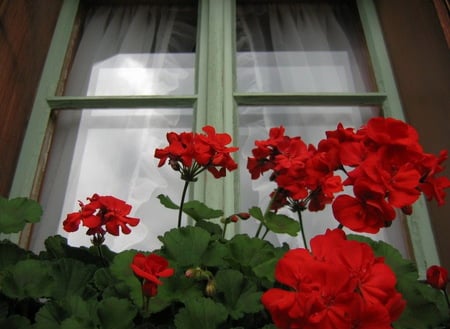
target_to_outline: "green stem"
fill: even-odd
[[[264,218],[265,220],[266,216],[270,210],[278,194],[279,190],[278,188],[277,188],[274,193],[268,205],[264,214]],[[258,238],[264,224],[262,221],[261,221],[257,230],[255,237]],[[264,237],[267,233],[267,230],[266,233],[265,232]],[[268,230],[267,227],[266,229]]]
[[[189,183],[191,181],[187,180],[186,179],[184,186],[182,193],[182,194],[179,211],[178,220],[178,228],[182,227],[181,226],[181,222],[183,211],[184,202],[186,197],[187,192]]]
[[[449,311],[450,311],[450,302],[448,294],[446,290],[446,288],[445,288],[443,289],[442,289],[444,293],[445,298],[446,300]]]
[[[343,224],[339,223],[338,227],[336,228],[341,229],[343,229],[344,225],[343,227]]]
[[[303,222],[302,218],[302,214],[300,210],[297,210],[298,218],[299,218],[299,222],[301,230],[301,233],[304,244],[305,249],[309,250],[308,244],[306,238],[304,230]]]

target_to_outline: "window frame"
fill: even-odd
[[[235,91],[235,28],[236,0],[198,0],[198,44],[196,58],[196,86],[194,95],[142,96],[99,96],[77,97],[59,95],[61,77],[65,75],[68,50],[73,48],[73,33],[78,21],[81,0],[63,0],[60,13],[39,85],[24,140],[11,190],[10,197],[27,196],[37,200],[51,141],[53,111],[68,109],[132,108],[193,107],[195,115],[194,129],[198,131],[206,124],[211,124],[219,131],[225,131],[233,136],[237,137],[237,107],[243,105],[375,105],[381,107],[383,115],[405,120],[399,95],[396,87],[376,9],[372,0],[356,0],[378,91],[363,93],[244,93]],[[425,201],[422,197],[414,206],[413,214],[406,219],[407,232],[419,273],[423,277],[428,266],[440,263]],[[202,201],[206,200],[211,207],[223,209],[227,213],[237,211],[239,178],[237,173],[233,172],[222,180],[215,180],[205,174],[193,188],[193,197]],[[20,234],[9,235],[10,239],[26,246],[30,231],[30,227]]]

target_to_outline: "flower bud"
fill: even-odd
[[[230,218],[230,221],[235,223],[238,222],[239,218],[237,215],[232,215],[228,218]]]
[[[406,205],[408,206],[405,206],[401,208],[402,212],[406,215],[411,215],[413,211],[413,210],[411,205]]]
[[[437,289],[443,290],[445,289],[448,282],[448,271],[443,267],[437,265],[433,265],[428,268],[426,274],[426,281],[433,287]]]
[[[240,212],[242,213],[238,213],[237,215],[240,219],[245,220],[250,218],[250,214],[246,212]]]

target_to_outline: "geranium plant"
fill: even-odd
[[[450,319],[447,290],[448,272],[437,264],[428,269],[425,280],[420,280],[414,263],[388,244],[355,234],[344,234],[343,227],[357,233],[374,233],[389,227],[398,212],[411,215],[413,205],[422,194],[443,204],[450,179],[440,176],[447,153],[443,151],[437,156],[423,152],[414,127],[393,118],[373,118],[361,129],[345,128],[340,124],[315,146],[306,144],[300,137],[287,136],[283,127],[272,127],[267,140],[258,140],[246,164],[252,179],[270,179],[274,187],[265,210],[257,206],[228,215],[197,200],[186,200],[188,188],[202,174],[212,174],[217,180],[238,167],[231,154],[239,149],[228,145],[233,141],[227,133],[218,133],[209,125],[201,132],[167,133],[168,146],[154,151],[159,166],[170,165],[183,181],[180,204],[176,204],[166,195],[157,196],[162,205],[174,210],[174,228],[160,237],[161,247],[157,250],[125,250],[115,254],[104,243],[120,234],[129,234],[141,220],[132,216],[131,206],[113,196],[93,194],[79,204],[80,210],[67,215],[62,225],[68,233],[83,229],[91,238],[92,246],[72,247],[62,236],[50,236],[45,243],[45,250],[38,254],[23,249],[8,240],[0,242],[0,328],[102,328],[251,329],[289,328],[310,329],[390,329],[448,328]],[[42,213],[39,203],[25,198],[0,199],[0,233],[20,232],[26,223],[38,222]],[[304,211],[320,211],[331,206],[337,224],[307,242],[303,224]],[[265,240],[268,232],[302,236],[304,248],[291,248],[287,245],[276,246]],[[242,220],[258,221],[253,235],[241,233],[226,239],[226,227]],[[194,225],[182,223],[183,214],[189,215]],[[280,212],[283,207],[292,210],[292,217]]]

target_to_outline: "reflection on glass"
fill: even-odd
[[[132,216],[141,218],[141,223],[133,229],[131,235],[122,235],[113,239],[106,239],[106,244],[115,251],[131,248],[150,250],[160,247],[157,237],[177,224],[174,214],[160,205],[156,197],[160,193],[168,194],[175,200],[179,195],[179,191],[182,187],[179,175],[168,166],[157,168],[158,161],[154,157],[154,149],[167,146],[166,133],[170,131],[188,131],[192,129],[192,109],[112,109],[106,110],[69,110],[59,113],[56,132],[40,201],[45,209],[44,220],[33,232],[31,247],[36,250],[41,249],[48,232],[55,232],[68,237],[69,244],[89,246],[90,241],[83,227],[77,232],[68,235],[62,229],[62,223],[67,213],[78,211],[78,200],[85,202],[85,198],[97,193],[101,195],[112,195],[133,205]]]
[[[115,95],[147,95],[194,94],[194,72],[196,29],[196,14],[197,10],[194,6],[146,5],[139,6],[98,6],[92,7],[87,15],[81,38],[68,79],[65,94],[74,96]]]
[[[240,185],[241,189],[240,198],[241,209],[245,210],[258,204],[264,211],[269,201],[269,194],[275,189],[275,184],[269,180],[269,173],[256,180],[251,180],[249,172],[246,168],[247,160],[255,146],[253,141],[268,139],[270,128],[282,126],[286,127],[286,135],[293,137],[298,135],[308,144],[317,145],[319,141],[326,137],[325,132],[329,130],[335,130],[339,121],[346,127],[358,128],[374,116],[378,116],[380,112],[379,108],[365,107],[243,107],[239,108]],[[338,223],[334,219],[329,205],[325,210],[315,213],[307,211],[304,214],[305,231],[308,239],[317,234],[321,234],[328,228],[336,228]],[[407,256],[407,246],[404,239],[401,221],[394,221],[393,227],[388,230],[382,230],[373,238],[385,240],[393,244]],[[287,235],[279,235],[269,234],[268,238],[275,244],[286,242],[295,247],[303,247],[301,237],[291,237]],[[244,221],[242,225],[242,231],[254,235],[258,225],[253,221]],[[283,210],[286,215],[296,218],[294,214],[287,210]]]
[[[300,2],[274,2],[271,4],[264,3],[252,4],[239,4],[237,8],[237,90],[243,92],[360,92],[373,90],[372,80],[357,11],[352,4],[334,1],[315,3],[310,1]]]

